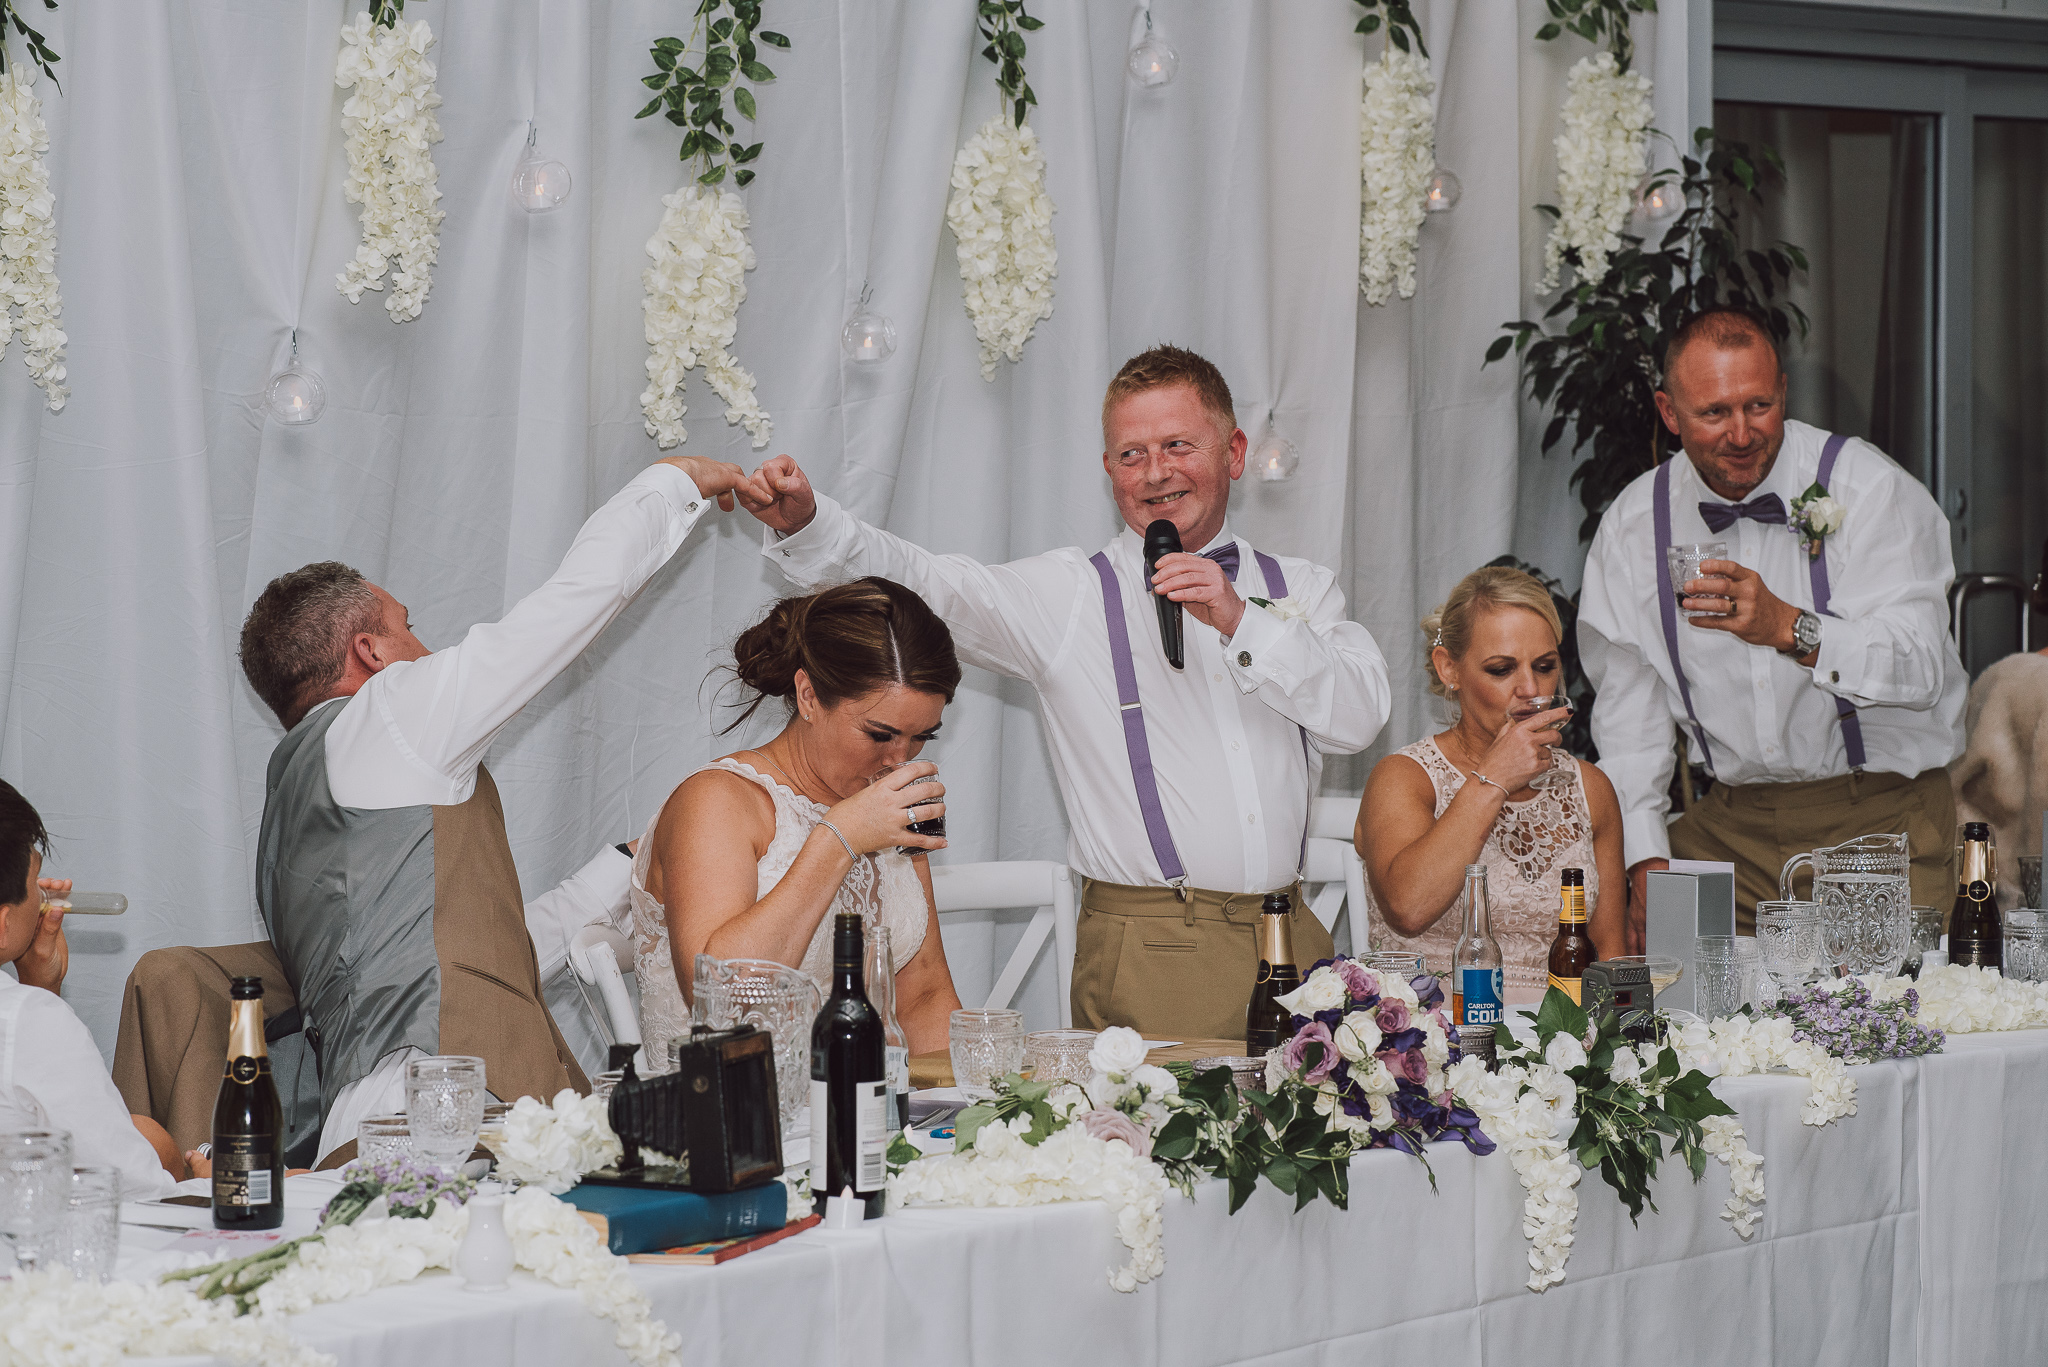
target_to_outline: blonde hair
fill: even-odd
[[[1461,658],[1470,645],[1474,625],[1483,612],[1497,608],[1521,608],[1538,614],[1549,626],[1562,644],[1562,623],[1549,591],[1540,581],[1522,570],[1491,566],[1472,571],[1455,586],[1446,600],[1420,623],[1426,642],[1425,666],[1429,675],[1429,691],[1447,699],[1452,693],[1437,674],[1432,650],[1440,644],[1453,659]]]

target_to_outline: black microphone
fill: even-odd
[[[1153,594],[1158,614],[1162,647],[1167,660],[1177,671],[1184,668],[1182,604],[1165,597]],[[1182,546],[1178,528],[1170,520],[1160,519],[1152,522],[1145,531],[1144,552],[1147,575],[1147,592],[1151,592],[1150,580],[1159,559],[1164,556],[1181,552]]]

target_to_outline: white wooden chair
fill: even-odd
[[[1354,796],[1316,797],[1312,808],[1303,877],[1305,893],[1312,911],[1332,934],[1339,952],[1363,953],[1368,932],[1365,920],[1365,878],[1362,861],[1351,841],[1360,799]],[[1339,917],[1348,911],[1345,938],[1337,938],[1336,928]]]
[[[587,1006],[591,1006],[589,992],[594,989],[599,999],[592,1012],[609,1044],[641,1044],[642,1036],[639,1017],[624,977],[634,971],[634,951],[626,936],[608,926],[590,925],[578,932],[571,944],[569,961]],[[650,1063],[643,1048],[636,1052],[634,1062],[637,1074],[648,1075]]]
[[[1071,974],[1075,954],[1076,906],[1070,873],[1066,865],[1045,861],[1008,861],[931,866],[935,906],[942,917],[950,912],[991,911],[1028,907],[1036,912],[982,1005],[987,1009],[1007,1008],[1050,935],[1053,943],[1057,985],[1059,1023],[1063,1029],[1071,1025]]]

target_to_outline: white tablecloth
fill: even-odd
[[[883,1363],[1257,1364],[1291,1367],[1411,1354],[1455,1363],[1560,1364],[1663,1362],[2013,1365],[2048,1359],[2048,1030],[1953,1038],[1940,1056],[1856,1068],[1859,1113],[1820,1130],[1799,1123],[1804,1080],[1772,1075],[1722,1083],[1765,1167],[1768,1199],[1755,1235],[1745,1243],[1718,1216],[1729,1190],[1718,1162],[1697,1186],[1674,1164],[1656,1186],[1657,1207],[1636,1226],[1596,1174],[1586,1174],[1567,1282],[1540,1295],[1529,1292],[1520,1185],[1505,1158],[1476,1159],[1452,1144],[1432,1148],[1437,1193],[1414,1158],[1381,1151],[1354,1160],[1348,1212],[1317,1203],[1295,1214],[1290,1200],[1264,1188],[1233,1218],[1221,1183],[1168,1201],[1164,1277],[1127,1296],[1110,1290],[1104,1273],[1126,1259],[1102,1207],[1081,1203],[1013,1211],[907,1210],[854,1232],[813,1231],[715,1268],[635,1268],[657,1314],[684,1337],[684,1363],[879,1367]],[[621,1361],[606,1324],[584,1313],[573,1296],[524,1277],[499,1295],[469,1294],[443,1274],[298,1317],[294,1331],[351,1367],[413,1362],[484,1367]]]

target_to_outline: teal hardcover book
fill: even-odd
[[[742,1237],[781,1228],[787,1220],[787,1188],[779,1181],[729,1193],[704,1195],[682,1191],[582,1183],[562,1197],[583,1212],[604,1217],[608,1249],[617,1256],[655,1251],[687,1244]]]

